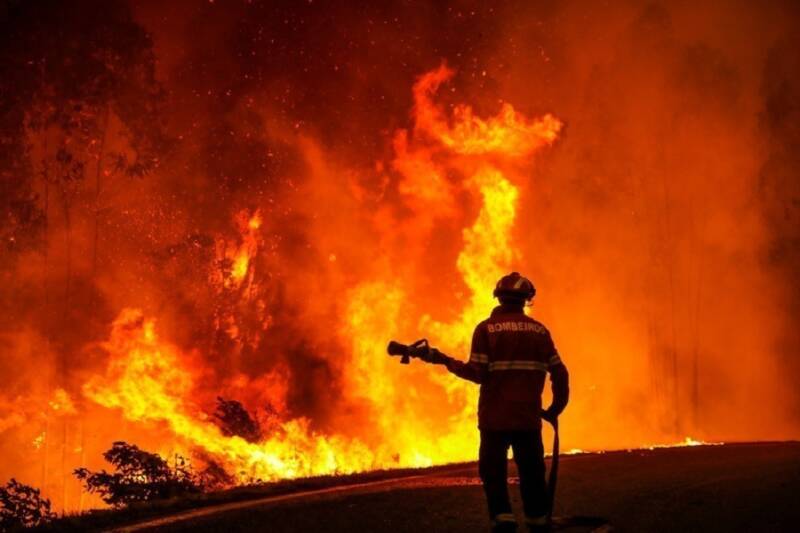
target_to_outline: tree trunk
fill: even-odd
[[[69,193],[67,184],[62,183],[61,191],[64,222],[65,252],[65,274],[62,319],[60,324],[61,328],[68,327],[71,309],[72,241],[70,203]],[[69,475],[67,464],[67,449],[68,421],[66,416],[62,415],[61,469],[62,511],[65,515],[67,508],[67,482]],[[58,376],[62,387],[67,389],[68,379],[67,359],[64,347],[59,346]]]
[[[106,105],[105,116],[95,174],[94,214],[93,248],[92,253],[92,265],[91,278],[93,282],[97,271],[98,255],[99,221],[99,201],[101,190],[102,166],[109,124],[110,114],[110,106]]]
[[[44,295],[43,314],[46,352],[49,357],[51,350],[50,342],[51,336],[50,303],[49,290],[49,184],[49,172],[48,145],[49,135],[45,134],[42,176],[43,176],[44,245],[43,268],[44,273],[43,288]],[[50,409],[46,408],[44,412],[45,420],[42,464],[41,481],[40,485],[45,491],[48,481],[48,464],[50,420]],[[49,397],[52,393],[49,383],[49,376],[47,376],[48,384],[45,388]]]

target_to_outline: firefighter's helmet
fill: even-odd
[[[502,277],[497,283],[493,293],[494,296],[500,299],[506,298],[526,300],[532,299],[536,293],[536,289],[531,281],[517,272],[514,272]]]

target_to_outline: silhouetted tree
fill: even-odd
[[[42,525],[54,519],[56,515],[51,510],[51,500],[41,497],[40,490],[19,482],[12,478],[6,485],[0,488],[0,531],[5,531]]]
[[[225,468],[216,461],[206,456],[201,456],[207,466],[199,472],[198,477],[201,485],[205,491],[211,491],[224,489],[235,485],[236,481],[235,477],[226,471]]]
[[[91,0],[83,2],[80,9],[54,0],[31,2],[12,0],[4,3],[0,20],[0,190],[0,207],[4,214],[3,241],[7,246],[20,248],[34,239],[42,228],[41,200],[32,187],[33,165],[29,133],[43,137],[45,181],[64,188],[67,197],[76,178],[93,177],[96,194],[104,171],[122,171],[129,176],[142,176],[157,166],[160,155],[167,146],[161,119],[162,88],[155,78],[155,63],[150,36],[134,20],[126,2]],[[104,154],[105,139],[112,113],[121,123],[131,151]]]
[[[40,303],[37,307],[19,309],[19,297],[9,290],[0,291],[0,311],[11,308],[16,316],[34,318],[48,344],[60,355],[55,371],[62,386],[68,386],[67,374],[78,369],[66,362],[76,342],[93,334],[75,334],[75,326],[89,330],[99,328],[101,304],[94,282],[98,267],[103,221],[112,188],[123,188],[130,178],[141,177],[156,168],[168,145],[162,125],[162,89],[155,77],[155,62],[150,35],[134,20],[129,4],[122,0],[84,0],[79,7],[55,0],[28,1],[10,0],[0,3],[0,220],[0,245],[10,253],[0,253],[0,274],[13,273],[20,253],[34,249],[42,252],[43,266],[41,279],[35,277],[15,290],[32,295],[26,301]],[[88,218],[94,230],[86,250],[75,250],[74,229]],[[48,438],[61,434],[62,480],[69,476],[66,464],[68,426],[65,420],[60,431],[46,431]],[[79,272],[73,259],[79,255],[91,258],[90,271]],[[51,261],[49,252],[55,242],[63,250],[58,265]],[[6,322],[0,329],[17,327]]]
[[[221,397],[217,397],[218,403],[214,416],[216,422],[225,436],[237,436],[241,437],[249,442],[259,442],[263,437],[262,431],[258,421],[251,417],[249,413],[240,402],[233,400],[226,400]]]
[[[115,473],[110,473],[106,471],[92,472],[85,468],[79,468],[74,471],[75,476],[84,483],[87,492],[99,494],[106,503],[115,507],[123,507],[135,502],[156,500],[201,492],[203,486],[183,457],[176,455],[174,466],[158,455],[141,449],[134,445],[123,442],[115,442],[109,450],[104,453],[104,458],[115,467]]]

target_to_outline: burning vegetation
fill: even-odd
[[[472,329],[493,308],[491,289],[500,274],[524,269],[541,289],[532,312],[548,324],[573,374],[573,401],[562,425],[567,446],[597,449],[798,436],[797,354],[798,182],[800,65],[789,52],[798,27],[795,5],[732,9],[722,4],[698,10],[659,4],[620,4],[599,13],[592,4],[483,6],[480,2],[454,2],[447,6],[323,6],[276,2],[142,4],[86,1],[79,11],[52,1],[5,3],[0,41],[0,157],[2,225],[0,371],[6,385],[0,395],[0,473],[40,487],[57,509],[77,510],[254,482],[469,460],[475,455],[477,389],[446,374],[399,367],[384,354],[387,339],[425,336],[448,353],[466,358]],[[10,484],[4,494],[28,494],[31,524],[52,516],[37,491]],[[732,36],[752,35],[752,46],[733,45]]]

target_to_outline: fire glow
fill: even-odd
[[[431,433],[431,427],[415,424],[415,406],[404,402],[399,373],[382,354],[391,325],[385,319],[399,316],[404,287],[371,279],[354,288],[350,295],[348,321],[341,326],[353,341],[348,380],[357,397],[366,398],[376,418],[371,421],[369,446],[357,438],[319,434],[309,429],[309,419],[282,420],[276,432],[263,442],[250,443],[237,436],[227,437],[190,402],[197,377],[178,349],[160,338],[155,320],[134,309],[124,309],[113,325],[110,340],[103,345],[111,357],[105,375],[92,377],[83,388],[84,396],[109,409],[119,409],[127,420],[165,423],[182,444],[206,453],[238,475],[241,482],[254,479],[269,480],[382,468],[420,466],[471,459],[476,445],[474,422],[477,390],[440,376],[439,385],[448,391],[451,423],[447,430]],[[450,167],[465,171],[464,188],[481,201],[476,221],[463,231],[464,246],[457,259],[457,268],[471,293],[459,318],[445,324],[425,315],[416,327],[430,330],[452,353],[466,353],[473,327],[493,304],[488,288],[516,259],[511,239],[519,194],[517,188],[492,162],[491,157],[522,159],[555,141],[562,124],[550,115],[534,121],[520,115],[508,104],[504,104],[498,116],[485,120],[475,116],[469,106],[457,106],[450,120],[434,102],[436,92],[454,73],[444,65],[420,78],[415,87],[415,130],[397,132],[395,139],[397,157],[393,164],[404,176],[400,186],[409,204],[420,209],[418,220],[424,225],[443,213],[425,208],[435,205],[454,205],[454,192],[443,176]],[[258,252],[258,234],[262,215],[242,213],[237,220],[241,233],[240,243],[218,242],[219,257],[231,263],[230,274],[215,281],[225,287],[239,289],[243,299],[253,297],[251,263]],[[233,340],[239,337],[234,317],[230,317],[226,332]]]
[[[366,398],[378,418],[372,420],[371,439],[382,443],[378,446],[366,444],[357,438],[320,434],[310,429],[310,420],[302,418],[283,420],[272,436],[262,442],[250,443],[237,436],[225,436],[191,400],[197,376],[178,348],[161,338],[154,319],[135,309],[124,309],[112,327],[111,339],[103,346],[112,355],[105,375],[92,377],[83,388],[83,395],[106,408],[119,409],[128,421],[165,423],[177,439],[178,447],[200,450],[231,470],[242,484],[254,479],[269,480],[328,474],[342,474],[381,468],[418,467],[472,459],[477,444],[474,423],[478,389],[441,375],[438,384],[448,392],[450,423],[446,430],[432,433],[430,427],[415,424],[417,406],[403,402],[398,370],[391,367],[394,361],[382,357],[388,329],[386,317],[398,317],[404,296],[402,287],[375,280],[365,282],[351,292],[349,323],[341,325],[354,341],[350,363],[356,371],[347,375],[358,396]],[[397,132],[398,159],[392,163],[399,169],[407,169],[401,186],[411,206],[434,202],[452,206],[453,199],[442,177],[446,167],[433,164],[433,152],[444,151],[447,164],[470,170],[464,186],[482,202],[475,222],[463,230],[464,246],[457,258],[457,269],[471,293],[459,318],[444,324],[424,315],[416,327],[429,331],[453,353],[466,353],[473,327],[493,304],[487,289],[513,262],[516,253],[508,237],[512,234],[519,193],[517,188],[487,157],[524,158],[555,141],[562,124],[550,115],[531,122],[505,103],[499,116],[483,121],[466,106],[455,108],[451,123],[433,101],[437,88],[453,74],[445,65],[421,77],[414,88],[416,126],[410,143],[408,131]],[[261,215],[241,213],[237,219],[241,234],[241,244],[219,248],[232,264],[229,276],[220,281],[227,287],[240,288],[249,274],[250,261],[257,255]],[[227,331],[232,339],[238,337],[233,323]],[[688,438],[678,446],[703,444]],[[60,391],[59,406],[70,404]],[[375,307],[373,298],[389,308]]]
[[[482,4],[469,13],[451,5],[446,16],[426,4],[324,8],[308,2],[286,7],[270,2],[171,4],[114,1],[109,13],[76,14],[55,2],[14,2],[19,31],[9,33],[7,61],[17,77],[0,78],[1,93],[10,97],[0,134],[5,224],[0,227],[2,294],[0,425],[0,473],[41,489],[59,511],[103,505],[73,475],[75,468],[109,469],[101,454],[119,440],[171,459],[186,456],[197,471],[218,466],[235,484],[476,460],[478,387],[418,361],[403,367],[385,354],[388,339],[411,342],[423,337],[452,357],[467,359],[472,330],[493,308],[492,288],[499,276],[516,269],[532,279],[539,290],[529,313],[547,326],[571,374],[572,397],[560,426],[562,447],[576,453],[798,438],[796,271],[797,213],[794,204],[795,107],[784,102],[792,81],[791,46],[772,45],[785,31],[779,9],[618,4],[599,10],[578,4]],[[232,435],[215,410],[227,400],[244,408],[259,430]],[[738,36],[762,35],[745,48]]]

